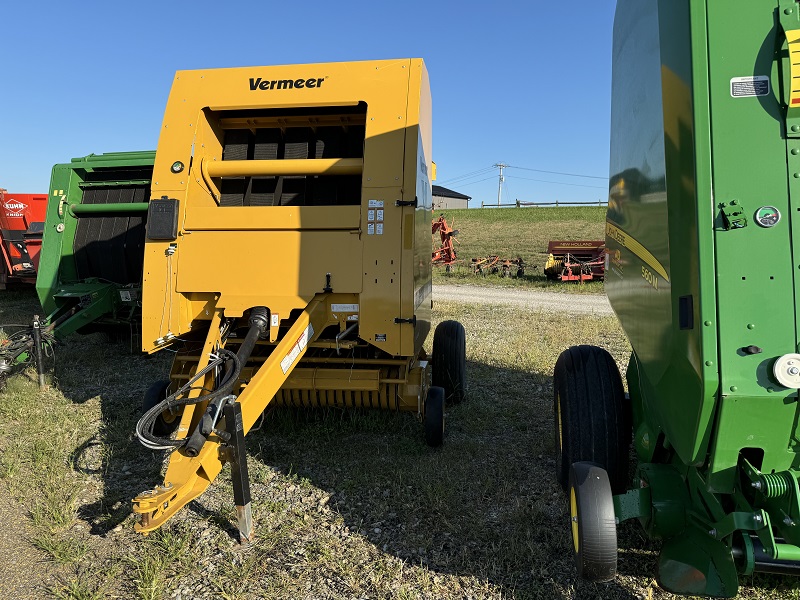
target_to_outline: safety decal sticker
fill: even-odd
[[[371,208],[383,208],[384,206],[384,201],[382,200],[378,200],[370,199],[368,202],[368,207]]]
[[[770,94],[770,82],[768,76],[749,76],[747,77],[738,77],[730,79],[730,95],[735,98],[740,97],[750,97],[765,96]]]
[[[305,330],[300,336],[290,351],[281,362],[281,368],[284,374],[288,372],[298,357],[307,345],[314,332],[313,326],[310,323]]]
[[[652,268],[654,272],[661,276],[665,281],[669,282],[670,278],[664,267],[652,253],[637,240],[631,236],[626,232],[607,221],[606,224],[606,236],[613,240],[621,246],[627,248],[643,262]],[[649,281],[643,269],[643,277]],[[614,256],[610,259],[614,261]]]
[[[333,312],[359,312],[359,304],[340,304],[334,303],[330,305]]]

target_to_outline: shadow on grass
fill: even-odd
[[[85,336],[73,335],[61,346],[63,354],[69,353],[69,359],[60,361],[57,368],[58,386],[66,398],[77,404],[85,404],[90,411],[96,402],[99,417],[97,430],[72,452],[70,462],[76,471],[95,477],[102,482],[102,492],[95,502],[81,505],[78,509],[78,517],[89,525],[91,534],[104,536],[131,515],[131,498],[142,491],[151,488],[159,480],[163,457],[159,454],[144,449],[133,436],[136,423],[141,414],[143,392],[154,380],[162,378],[167,371],[169,357],[148,357],[131,353],[127,338],[110,343],[104,334],[98,333]]]
[[[621,526],[619,576],[608,584],[590,584],[577,579],[572,561],[571,538],[565,499],[554,477],[551,373],[524,372],[472,361],[469,366],[470,387],[467,402],[447,408],[447,435],[443,448],[433,449],[424,446],[422,427],[414,415],[379,412],[279,409],[268,414],[262,429],[247,436],[257,529],[277,504],[265,496],[266,485],[259,475],[268,470],[330,494],[329,505],[352,533],[358,533],[382,553],[438,573],[477,578],[499,588],[503,595],[525,598],[634,598],[649,585],[655,572],[656,551],[635,523]],[[100,428],[75,449],[71,458],[74,469],[100,478],[103,488],[96,501],[79,507],[79,518],[88,524],[92,535],[105,536],[131,516],[130,498],[160,482],[163,456],[143,449],[133,436],[144,390],[168,371],[169,356],[149,358],[127,354],[124,344],[108,346],[97,337],[71,340],[79,355],[59,383],[65,396],[78,403],[99,402]],[[209,491],[184,509],[232,536],[236,536],[227,469]],[[766,580],[762,584],[779,590],[783,580]]]
[[[447,408],[447,434],[443,448],[433,449],[424,446],[422,427],[414,415],[349,411],[277,411],[268,418],[263,429],[246,438],[252,462],[259,461],[327,491],[331,496],[330,505],[340,514],[351,531],[360,533],[379,549],[412,564],[423,565],[436,572],[477,577],[501,588],[504,594],[526,597],[556,598],[561,597],[635,598],[621,583],[593,584],[577,581],[572,563],[570,531],[564,497],[555,481],[552,454],[552,407],[550,374],[526,373],[483,364],[469,363],[470,387],[467,402]]]

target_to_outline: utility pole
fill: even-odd
[[[497,205],[500,206],[501,202],[501,198],[502,186],[504,179],[503,173],[503,169],[507,167],[508,165],[502,163],[498,163],[493,165],[494,168],[499,168],[500,170],[499,175],[498,192]]]

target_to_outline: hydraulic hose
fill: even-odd
[[[145,447],[155,450],[173,450],[185,445],[189,441],[185,438],[176,440],[161,438],[154,435],[153,430],[156,419],[164,411],[188,405],[198,404],[206,401],[211,402],[222,395],[221,391],[238,378],[241,371],[241,365],[236,354],[225,349],[219,349],[215,359],[198,372],[183,386],[164,400],[146,412],[136,424],[136,436]],[[193,388],[194,384],[212,370],[225,363],[234,365],[227,370],[219,389],[193,398],[185,397]]]
[[[226,369],[226,375],[216,394],[215,398],[211,401],[185,446],[184,451],[187,456],[193,457],[197,455],[212,431],[222,408],[221,404],[229,397],[238,378],[238,372],[235,378],[230,376]],[[255,348],[257,340],[265,334],[269,326],[269,310],[265,307],[255,307],[250,310],[249,329],[236,354],[240,366],[244,366]]]

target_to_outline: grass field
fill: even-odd
[[[16,375],[0,395],[0,501],[14,508],[0,535],[0,552],[33,557],[24,577],[33,590],[24,597],[87,600],[105,598],[207,598],[594,599],[673,598],[654,585],[655,545],[645,539],[637,523],[621,526],[619,575],[611,584],[590,584],[577,580],[571,561],[569,526],[564,497],[554,480],[551,369],[558,353],[573,343],[605,345],[624,369],[629,349],[614,317],[572,317],[568,324],[540,312],[494,307],[489,319],[485,307],[436,302],[436,320],[455,318],[466,326],[469,373],[469,400],[446,411],[448,431],[444,446],[436,451],[423,446],[421,425],[409,414],[324,411],[270,413],[262,429],[247,436],[257,537],[254,544],[241,548],[234,540],[235,519],[228,471],[157,534],[144,538],[134,532],[129,499],[160,481],[165,456],[143,449],[132,436],[143,390],[167,371],[170,356],[144,357],[130,354],[125,344],[107,345],[101,336],[75,337],[57,350],[57,386],[40,393],[31,373]],[[741,598],[800,598],[792,579],[745,577]],[[37,308],[33,292],[3,296],[0,322],[19,322]]]
[[[434,267],[434,282],[458,282],[540,288],[581,293],[602,293],[602,282],[593,282],[582,285],[548,281],[542,273],[547,256],[546,250],[549,240],[604,240],[605,207],[542,207],[537,208],[464,209],[443,211],[434,215],[444,214],[449,224],[460,232],[456,237],[456,250],[459,261],[450,274],[446,273],[444,267]],[[510,259],[522,258],[526,266],[524,278],[502,278],[497,275],[475,276],[470,265],[471,258],[495,255]]]

